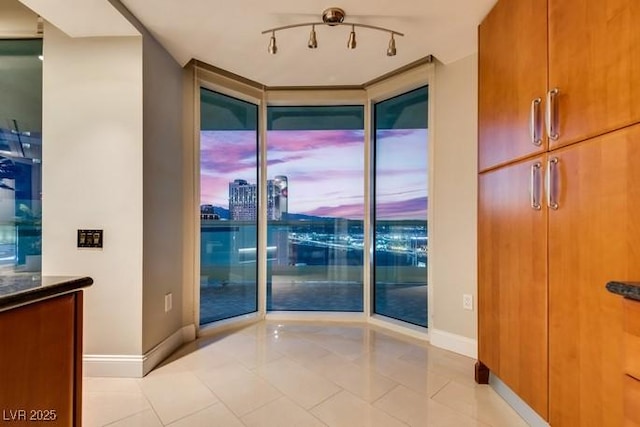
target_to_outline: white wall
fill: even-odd
[[[142,353],[143,235],[143,124],[142,37],[133,37],[72,39],[51,25],[46,25],[44,42],[43,103],[43,275],[90,275],[96,283],[85,292],[84,353],[98,355],[138,355]],[[78,228],[104,228],[104,249],[76,249],[76,232]]]
[[[469,346],[474,346],[477,335],[477,311],[475,306],[477,283],[477,53],[448,65],[437,62],[432,95],[434,104],[432,133],[434,138],[433,181],[433,192],[430,207],[433,211],[433,226],[429,250],[429,265],[432,270],[433,300],[433,327],[431,333],[431,342],[437,345],[443,341],[460,338]],[[474,311],[467,311],[462,308],[462,294],[471,294],[474,298]]]

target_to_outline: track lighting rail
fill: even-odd
[[[308,26],[322,26],[320,25],[335,26],[339,25],[346,26],[359,27],[371,29],[380,31],[385,32],[399,36],[404,36],[404,34],[394,30],[389,29],[382,27],[365,24],[357,23],[348,23],[344,22],[340,23],[314,22],[304,23],[294,24],[278,27],[262,31],[262,34],[272,33],[283,30],[292,28]]]
[[[344,22],[345,14],[344,10],[336,7],[332,7],[325,10],[322,15],[322,21],[318,22],[309,22],[287,25],[273,28],[262,31],[262,34],[266,34],[271,33],[268,48],[269,54],[276,54],[278,50],[275,33],[278,31],[301,27],[311,27],[308,43],[309,49],[316,49],[318,46],[317,36],[314,27],[323,25],[334,26],[342,25],[351,26],[351,31],[348,38],[347,47],[354,50],[357,46],[355,28],[365,28],[385,32],[391,35],[386,53],[389,56],[395,56],[397,52],[395,40],[394,36],[404,36],[404,34],[397,31],[382,27],[366,24]]]

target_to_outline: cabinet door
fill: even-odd
[[[556,119],[559,137],[557,141],[549,141],[552,149],[608,132],[640,121],[640,32],[637,27],[640,20],[640,1],[634,0],[549,0],[549,89],[559,88]]]
[[[546,0],[500,0],[479,27],[479,169],[483,170],[546,151],[543,126],[543,101],[538,105],[536,119],[537,124],[535,132],[540,141],[537,146],[533,141],[530,130],[532,102],[545,96],[547,84],[547,35],[546,31],[547,7]]]
[[[605,283],[611,280],[635,281],[640,279],[640,224],[638,220],[640,203],[640,124],[568,147],[549,154],[550,160],[557,159],[554,173],[550,174],[553,199],[557,199],[558,209],[549,211],[549,280],[550,420],[552,426],[623,426],[623,311],[622,298],[605,290]]]
[[[74,370],[77,354],[75,350],[75,304],[74,295],[64,295],[10,310],[0,313],[0,408],[3,412],[3,419],[9,425],[40,425],[71,426],[80,425],[80,420],[76,418],[80,413],[79,402],[75,400],[75,383],[78,372]]]
[[[548,387],[547,378],[547,234],[546,226],[547,210],[542,206],[533,209],[530,193],[532,178],[535,182],[536,203],[541,205],[544,157],[518,163],[480,174],[479,179],[479,241],[478,245],[479,277],[478,301],[479,317],[479,361],[485,365],[544,418],[547,418]]]

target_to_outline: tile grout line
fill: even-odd
[[[219,402],[215,402],[203,408],[195,411],[195,412],[185,415],[175,420],[174,420],[167,424],[164,424],[160,419],[161,424],[165,427],[170,426],[187,418],[194,415],[204,411],[212,407],[217,405]]]
[[[450,379],[448,381],[439,388],[434,393],[429,396],[426,396],[430,399],[434,399],[436,396],[438,394],[447,386],[452,383],[452,381],[454,380]]]

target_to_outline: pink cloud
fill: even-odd
[[[428,197],[420,197],[402,201],[378,203],[376,207],[376,216],[378,220],[405,219],[416,219],[427,220]],[[321,206],[315,209],[303,213],[310,215],[324,217],[331,217],[355,219],[363,219],[364,215],[364,207],[362,202],[358,203],[345,204],[334,206]]]
[[[396,138],[410,135],[414,135],[418,132],[425,132],[426,134],[426,129],[386,129],[382,130],[376,130],[376,137],[378,140],[386,138]]]
[[[324,187],[339,185],[340,182],[351,181],[357,180],[358,183],[362,183],[364,179],[362,170],[329,170],[321,175],[320,176],[318,171],[316,170],[308,172],[297,172],[294,177],[290,177],[290,181],[293,183],[315,183],[319,185],[322,183]]]
[[[401,201],[377,203],[375,210],[376,218],[380,220],[399,219],[427,219],[428,199],[427,197],[419,197]]]
[[[201,169],[205,171],[211,171],[220,174],[231,173],[257,167],[257,143],[256,139],[257,133],[254,131],[201,131]]]
[[[364,206],[362,202],[358,203],[346,204],[335,206],[322,206],[304,213],[310,215],[324,217],[330,217],[354,219],[363,219],[364,215]]]
[[[269,131],[268,136],[269,139],[268,146],[269,151],[276,152],[287,152],[306,151],[334,146],[343,146],[354,144],[362,144],[364,133],[362,130],[316,130],[314,131]]]

